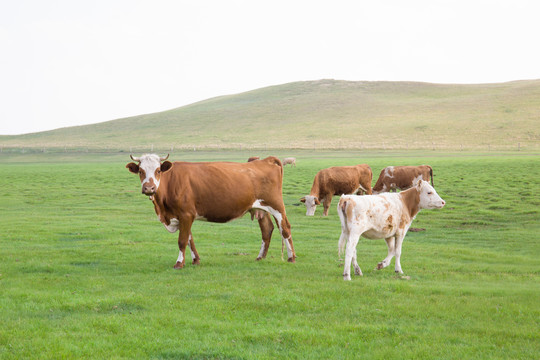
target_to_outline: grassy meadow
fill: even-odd
[[[229,224],[195,223],[192,230],[201,259],[199,267],[188,264],[181,270],[172,269],[178,255],[177,234],[169,234],[158,221],[151,204],[140,192],[139,178],[125,170],[129,155],[0,154],[3,190],[0,205],[0,359],[78,359],[82,358],[131,359],[397,359],[538,359],[540,352],[540,155],[528,153],[350,152],[291,152],[277,154],[297,157],[297,168],[285,167],[283,192],[298,260],[294,265],[281,260],[280,236],[275,230],[267,259],[255,262],[261,244],[258,225],[247,216]],[[299,198],[309,192],[314,174],[323,167],[369,163],[374,173],[374,182],[384,165],[432,164],[435,187],[447,204],[442,210],[423,210],[411,225],[426,231],[410,232],[404,240],[402,261],[405,277],[394,274],[394,264],[380,271],[373,269],[388,253],[384,240],[361,240],[358,246],[358,262],[365,276],[342,281],[343,265],[337,254],[340,225],[334,197],[329,217],[323,218],[321,206],[314,217],[307,217]],[[219,160],[246,161],[249,155],[268,155],[262,151],[258,154],[243,152],[171,153],[171,160]]]

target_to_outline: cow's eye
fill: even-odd
[[[431,192],[426,193],[429,195],[430,195],[433,193]]]

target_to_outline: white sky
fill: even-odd
[[[99,122],[130,116],[166,110],[216,96],[237,93],[288,82],[329,78],[354,81],[363,80],[415,81],[441,83],[487,83],[540,78],[540,0],[368,0],[334,1],[256,0],[80,0],[0,0],[0,134],[19,134]]]

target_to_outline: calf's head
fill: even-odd
[[[304,203],[307,209],[306,214],[308,216],[313,216],[315,212],[317,205],[321,205],[319,199],[315,196],[310,195],[306,195],[306,196],[301,198],[300,201]]]
[[[173,164],[165,160],[170,156],[163,157],[153,154],[146,154],[140,157],[134,157],[130,155],[131,159],[136,162],[127,163],[126,167],[131,172],[139,175],[141,182],[142,188],[141,190],[144,195],[151,196],[157,192],[160,182],[162,173],[167,171],[171,168]]]
[[[427,181],[421,180],[417,180],[415,185],[419,193],[420,198],[419,209],[440,209],[445,205],[445,201],[439,196],[435,190]]]

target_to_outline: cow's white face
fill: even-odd
[[[317,205],[320,205],[319,199],[317,197],[310,195],[306,195],[306,196],[300,199],[300,201],[304,203],[307,209],[306,214],[308,216],[313,216],[315,212]]]
[[[159,187],[162,173],[170,169],[173,165],[168,160],[161,163],[161,159],[158,155],[152,154],[146,154],[136,159],[140,164],[130,163],[126,166],[131,172],[139,175],[141,182],[142,189],[141,190],[144,195],[151,196],[155,194]]]
[[[427,182],[423,180],[419,180],[416,186],[419,191],[420,195],[420,199],[419,208],[422,209],[436,209],[441,208],[445,205],[445,201],[440,197],[432,186]]]

